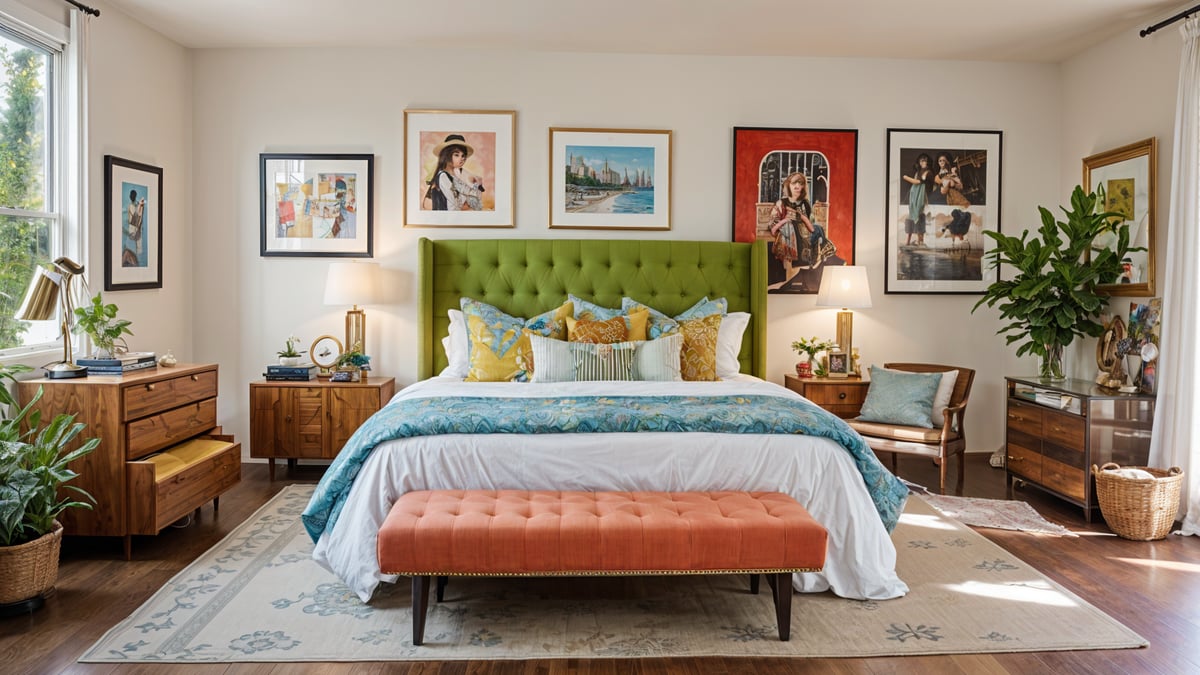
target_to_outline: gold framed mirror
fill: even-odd
[[[1141,141],[1083,158],[1083,185],[1089,192],[1097,192],[1103,187],[1106,204],[1097,207],[1125,215],[1123,225],[1128,228],[1131,245],[1145,250],[1131,252],[1125,259],[1124,270],[1119,278],[1098,287],[1098,292],[1112,296],[1152,296],[1154,292],[1155,262],[1155,223],[1157,144],[1155,136]],[[1107,243],[1099,240],[1093,245],[1103,247]],[[1115,235],[1107,245],[1115,246]]]

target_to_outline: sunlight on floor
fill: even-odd
[[[1200,564],[1174,561],[1165,561],[1135,558],[1114,558],[1114,560],[1134,565],[1142,566],[1173,571],[1196,573],[1200,573]]]
[[[1071,598],[1044,581],[1034,580],[1026,583],[997,584],[972,581],[961,584],[946,585],[947,589],[964,594],[1022,602],[1065,607],[1073,607],[1078,605]]]
[[[900,516],[900,522],[912,526],[942,530],[953,530],[956,528],[938,515],[929,515],[905,513]]]

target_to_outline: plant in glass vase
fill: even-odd
[[[815,336],[811,338],[802,338],[792,343],[791,348],[799,354],[807,355],[807,360],[796,364],[797,376],[805,378],[811,377],[815,374],[820,377],[825,375],[825,367],[817,358],[818,353],[832,349],[835,345],[834,341],[820,339]]]
[[[104,304],[101,292],[97,293],[86,306],[75,308],[74,312],[76,321],[74,331],[86,333],[95,347],[93,358],[111,358],[118,352],[118,341],[122,351],[125,347],[122,336],[134,334],[129,328],[131,321],[116,318],[118,310],[117,304]]]
[[[1076,186],[1071,194],[1070,209],[1060,207],[1066,217],[1066,221],[1056,221],[1054,213],[1040,206],[1042,225],[1033,238],[1027,229],[1018,237],[987,230],[983,233],[995,241],[995,248],[987,254],[992,266],[1009,265],[1018,273],[1012,278],[991,283],[973,308],[999,306],[1000,318],[1008,322],[996,332],[1007,333],[1007,344],[1019,343],[1016,355],[1034,354],[1040,357],[1039,377],[1053,380],[1064,379],[1062,351],[1077,336],[1099,337],[1104,331],[1104,325],[1098,320],[1109,299],[1097,291],[1097,285],[1116,281],[1122,272],[1122,260],[1129,251],[1145,250],[1130,246],[1129,232],[1120,214],[1100,210],[1105,202],[1103,193],[1084,193],[1082,187]],[[1116,241],[1106,247],[1093,245],[1102,236]]]

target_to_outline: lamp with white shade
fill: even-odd
[[[843,352],[850,355],[852,346],[852,327],[853,315],[850,310],[856,308],[868,308],[872,306],[866,268],[861,266],[827,266],[823,269],[821,282],[816,301],[818,307],[842,307],[837,317],[836,341]]]
[[[326,283],[324,301],[325,305],[339,305],[352,304],[352,309],[347,311],[345,323],[346,329],[346,337],[345,350],[350,351],[357,345],[362,352],[366,353],[365,341],[366,331],[365,312],[357,306],[361,304],[375,304],[381,300],[380,268],[378,263],[353,261],[351,262],[335,262],[330,265]]]

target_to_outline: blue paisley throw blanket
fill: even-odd
[[[888,533],[897,525],[907,494],[905,486],[881,465],[861,437],[837,417],[801,399],[755,394],[707,396],[696,395],[537,397],[451,397],[411,398],[394,401],[369,419],[354,434],[326,472],[302,517],[305,527],[314,541],[336,523],[356,475],[374,448],[387,440],[447,434],[544,434],[666,432],[703,432],[725,434],[798,434],[830,438],[850,453]]]

